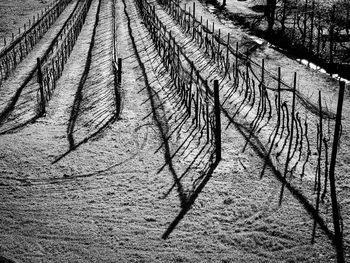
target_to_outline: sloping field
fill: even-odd
[[[256,102],[266,100],[259,106],[250,100],[245,104],[249,92],[236,87],[234,78],[223,71],[219,59],[212,59],[205,50],[205,45],[196,40],[171,16],[159,1],[146,2],[133,0],[72,0],[41,40],[0,86],[0,256],[17,262],[293,262],[336,262],[331,201],[328,186],[326,196],[316,209],[317,193],[314,189],[317,158],[317,116],[304,106],[318,104],[318,90],[322,91],[324,104],[330,112],[336,112],[338,83],[327,76],[304,67],[273,49],[266,43],[260,43],[250,55],[254,71],[264,58],[265,70],[275,75],[277,67],[282,67],[283,81],[292,86],[294,71],[298,76],[298,95],[306,100],[295,102],[300,115],[306,113],[310,129],[310,160],[302,177],[299,173],[306,156],[298,153],[291,159],[297,168],[283,178],[286,133],[281,131],[278,149],[280,153],[268,151],[276,115],[272,113],[270,119],[257,120],[263,106],[276,101],[275,93],[256,93]],[[341,215],[345,262],[350,259],[349,131],[349,89],[345,94],[341,139],[336,172],[337,193]],[[198,1],[194,1],[198,17],[219,29],[223,37],[230,33],[232,45],[243,53],[255,39],[237,26],[220,20]],[[11,7],[8,1],[0,1],[0,20],[9,21],[30,17],[45,2],[25,1]],[[212,93],[217,79],[220,86],[221,148],[222,159],[218,158],[217,129],[218,117],[212,109]],[[43,67],[43,76],[60,76],[40,82],[38,62],[58,35],[58,40]],[[151,31],[153,20],[142,15],[147,10],[157,17],[159,30]],[[121,83],[117,82],[116,65],[117,58],[122,58]],[[52,88],[43,103],[40,96],[44,84]],[[10,26],[0,32],[0,39],[15,30]],[[15,6],[17,11],[7,16],[1,15],[5,7],[12,10]],[[80,29],[78,21],[85,7],[87,12]],[[324,126],[325,132],[334,128],[334,119]],[[181,7],[194,6],[192,1],[181,1]],[[282,97],[289,103],[293,98],[289,93]],[[22,83],[32,72],[33,76],[27,84]],[[190,91],[183,89],[189,82],[192,86]],[[241,61],[237,69],[247,67]],[[208,90],[200,91],[199,83]],[[189,79],[196,75],[196,82]],[[300,155],[300,163],[294,161]],[[75,40],[73,32],[79,33]]]

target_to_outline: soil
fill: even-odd
[[[115,18],[112,11],[112,0],[93,0],[85,23],[43,117],[35,118],[38,87],[35,79],[25,88],[11,114],[0,126],[0,263],[6,258],[18,262],[336,262],[336,252],[331,240],[333,230],[330,200],[321,205],[320,212],[324,225],[316,228],[315,243],[311,242],[314,217],[307,204],[314,205],[316,194],[313,190],[313,170],[302,180],[297,177],[291,179],[280,205],[281,179],[273,167],[268,167],[261,177],[265,159],[254,141],[248,141],[244,125],[249,119],[237,118],[234,122],[222,113],[222,159],[215,169],[210,169],[210,149],[199,131],[193,128],[193,121],[184,117],[173,89],[170,74],[162,63],[133,0],[115,1]],[[195,0],[197,15],[207,19],[225,34],[230,33],[232,43],[238,42],[242,53],[251,45],[256,46],[249,56],[259,64],[264,57],[267,70],[274,72],[281,66],[285,82],[291,83],[294,72],[298,73],[298,91],[316,103],[318,90],[322,91],[324,103],[335,113],[339,83],[327,75],[310,69],[279,52],[268,43],[250,35],[245,29],[213,13],[211,8]],[[350,259],[350,191],[349,187],[350,157],[349,89],[344,104],[341,147],[338,154],[336,175],[339,201],[342,217],[346,261]],[[36,58],[41,56],[79,0],[73,0],[34,49],[0,88],[0,112],[6,106],[24,77],[35,65]],[[200,70],[212,86],[214,79],[220,78],[219,71],[161,7],[157,2],[150,1],[156,8],[156,13]],[[0,40],[18,30],[12,21],[20,25],[49,2],[25,0],[16,2],[0,0]],[[123,59],[122,81],[119,90],[122,98],[120,116],[115,116],[117,100],[114,92],[113,45],[116,44],[116,56]],[[244,2],[227,1],[230,8],[244,8]],[[84,85],[80,85],[90,55],[91,61]],[[113,19],[116,23],[116,39],[113,39]],[[263,132],[259,135],[262,142],[268,138]],[[181,5],[192,5],[192,1],[181,1]]]

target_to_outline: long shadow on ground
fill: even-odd
[[[52,164],[56,163],[73,151],[90,140],[96,137],[100,134],[118,119],[119,115],[119,110],[111,115],[106,113],[110,111],[105,104],[105,108],[99,109],[94,109],[95,113],[93,117],[88,120],[88,122],[84,123],[84,126],[89,127],[93,126],[96,127],[94,131],[78,142],[76,142],[75,134],[78,118],[88,112],[93,106],[84,109],[83,100],[84,102],[84,89],[91,69],[92,58],[92,54],[95,44],[95,40],[97,31],[97,27],[99,23],[101,6],[102,1],[100,1],[97,9],[93,31],[86,61],[83,73],[80,80],[75,96],[70,116],[68,123],[67,132],[67,136],[69,144],[69,150],[60,156],[52,162]],[[85,98],[85,99],[94,101],[93,104],[97,104],[98,100],[94,100],[96,94],[92,94],[89,98]],[[97,90],[102,87],[93,87]],[[120,104],[120,101],[115,102]],[[114,85],[118,85],[115,82]],[[101,100],[105,98],[100,98]],[[99,121],[99,119],[103,119]]]
[[[182,209],[179,214],[171,224],[162,237],[167,238],[181,220],[191,208],[196,199],[209,180],[216,167],[219,162],[212,162],[213,158],[213,155],[209,153],[210,149],[202,157],[209,155],[209,162],[207,162],[201,172],[201,176],[192,183],[192,188],[191,193],[184,191],[184,186],[181,181],[184,175],[187,174],[190,169],[194,164],[193,161],[180,177],[178,174],[173,161],[174,155],[171,151],[170,140],[171,135],[177,130],[181,130],[182,124],[181,118],[186,121],[187,116],[179,111],[179,115],[180,125],[177,124],[174,129],[168,125],[169,117],[167,119],[163,102],[157,92],[153,90],[147,76],[145,66],[141,59],[137,48],[135,39],[132,33],[131,23],[131,19],[127,11],[125,1],[123,1],[124,7],[124,12],[128,20],[128,30],[139,65],[142,71],[152,110],[154,120],[159,130],[162,141],[162,146],[164,150],[165,165],[159,169],[162,170],[167,165],[173,176],[174,181],[174,185],[170,190],[176,185],[180,200]],[[194,159],[196,160],[201,153],[207,148],[205,144]],[[184,141],[190,140],[189,144],[193,138],[191,134]],[[179,152],[184,145],[183,143],[174,153]],[[170,90],[167,96],[169,98],[174,96]],[[170,118],[175,117],[172,114]],[[184,150],[182,150],[182,155],[184,154]],[[199,141],[200,141],[202,136],[200,136]]]

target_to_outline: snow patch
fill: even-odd
[[[296,59],[298,62],[314,70],[316,70],[322,73],[327,74],[327,71],[323,68],[311,62],[306,59]],[[331,74],[331,76],[332,78],[340,81],[344,81],[346,84],[350,84],[350,80],[340,77],[339,74]]]

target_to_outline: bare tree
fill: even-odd
[[[267,1],[266,4],[265,15],[267,19],[268,25],[268,27],[267,32],[270,34],[272,32],[275,21],[275,16],[277,0],[265,0]]]

